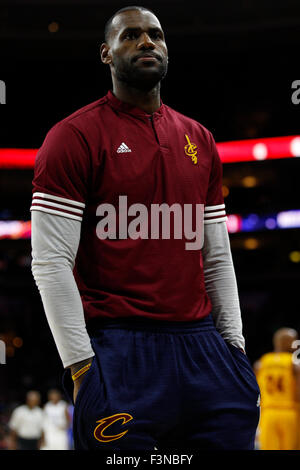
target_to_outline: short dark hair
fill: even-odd
[[[126,11],[136,10],[143,11],[147,11],[151,13],[156,16],[154,12],[150,9],[146,7],[133,5],[134,6],[130,6],[124,7],[115,12],[108,20],[105,25],[104,30],[104,42],[108,42],[111,29],[112,22],[115,17],[119,14]]]

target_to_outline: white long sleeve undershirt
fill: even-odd
[[[32,211],[32,273],[40,292],[46,316],[57,348],[64,367],[67,367],[75,363],[94,356],[94,354],[86,327],[82,303],[78,288],[73,275],[73,269],[80,238],[81,222],[72,219],[37,211]]]
[[[203,265],[206,291],[212,303],[212,314],[216,328],[224,339],[238,348],[245,349],[245,340],[242,333],[242,323],[238,291],[231,251],[229,237],[226,222],[205,224],[204,237],[204,245],[202,249],[203,259]]]
[[[78,288],[73,275],[73,269],[80,239],[81,222],[75,220],[39,211],[32,211],[32,272],[41,296],[46,316],[57,348],[64,367],[94,356],[89,336],[86,329],[83,308]],[[227,229],[225,222],[205,224],[205,230],[203,254],[205,283],[206,289],[212,303],[213,308],[212,313],[217,329],[224,339],[238,347],[243,348],[245,343],[242,333],[242,325],[235,274],[233,266]]]

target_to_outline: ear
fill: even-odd
[[[100,47],[100,53],[101,59],[104,64],[109,64],[113,61],[112,60],[109,50],[110,52],[110,49],[107,43],[102,43]]]

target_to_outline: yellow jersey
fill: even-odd
[[[277,353],[271,352],[262,356],[260,360],[260,366],[257,375],[257,381],[259,385],[261,393],[261,408],[275,408],[286,409],[297,408],[296,393],[296,384],[293,369],[293,364],[292,353],[284,352]]]

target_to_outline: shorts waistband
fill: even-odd
[[[154,331],[164,333],[194,333],[200,331],[215,330],[214,322],[210,313],[209,315],[199,320],[185,321],[173,321],[159,320],[142,317],[127,317],[115,319],[101,318],[90,322],[90,323],[87,327],[89,334],[93,336],[103,329],[124,329],[140,331]]]

